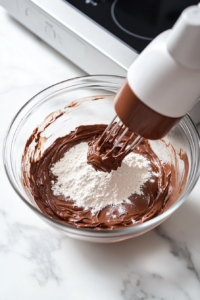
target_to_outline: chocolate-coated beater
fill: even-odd
[[[117,118],[118,117],[116,114],[115,116],[111,122],[107,127],[101,137],[101,141],[104,143],[108,142],[112,134],[116,131],[116,133],[115,133],[112,141],[113,145],[109,153],[113,151],[119,144],[127,132],[128,132],[129,128],[126,127],[120,119],[113,127],[109,134],[105,139],[103,142],[103,139],[107,132],[111,127]],[[143,138],[142,137],[138,135],[136,139],[129,145],[129,143],[133,137],[134,135],[134,133],[132,133],[129,138],[125,143],[123,147],[120,151],[120,153],[123,148],[123,151],[126,147],[125,156],[131,149],[131,151],[134,150],[137,145],[141,142]],[[118,138],[119,134],[121,136]]]
[[[107,127],[100,137],[92,141],[88,144],[89,146],[87,157],[87,163],[93,166],[96,171],[101,171],[110,173],[113,170],[117,170],[121,166],[122,162],[126,155],[127,155],[141,142],[143,138],[130,132],[129,128],[126,127],[121,120],[116,122],[117,114],[111,122]]]

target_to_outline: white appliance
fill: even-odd
[[[161,32],[172,27],[184,8],[199,2],[192,0],[136,0],[132,1],[128,0],[0,0],[0,5],[6,8],[12,16],[46,42],[89,74],[110,74],[126,76],[128,68],[150,41]],[[196,123],[200,122],[200,101],[191,112],[193,119]]]

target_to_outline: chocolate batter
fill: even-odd
[[[88,125],[86,126],[80,126],[66,136],[56,139],[52,145],[48,148],[38,160],[35,160],[32,155],[29,159],[30,169],[28,175],[27,168],[27,160],[30,143],[35,139],[37,148],[40,149],[41,138],[40,133],[36,129],[27,142],[22,160],[22,179],[25,189],[30,191],[39,209],[46,215],[54,219],[69,225],[85,228],[92,228],[96,230],[104,229],[109,230],[118,229],[140,224],[162,213],[165,209],[170,207],[178,198],[184,187],[186,182],[188,170],[188,161],[187,156],[184,156],[185,171],[181,182],[178,186],[177,175],[174,164],[162,162],[152,149],[147,139],[145,139],[137,146],[134,152],[142,155],[149,160],[152,171],[152,178],[142,187],[143,195],[134,194],[129,197],[131,204],[124,203],[118,206],[107,206],[93,216],[90,209],[86,210],[76,206],[74,201],[70,199],[65,199],[64,196],[54,196],[51,187],[51,182],[57,180],[51,171],[52,165],[62,158],[65,152],[75,145],[81,142],[88,142],[91,147],[96,139],[100,137],[107,125]],[[122,141],[123,145],[132,133],[127,132]],[[122,147],[121,143],[118,147]]]

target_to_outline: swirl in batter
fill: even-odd
[[[143,195],[134,194],[129,197],[130,203],[123,203],[117,206],[113,205],[108,206],[94,214],[90,208],[85,210],[84,207],[77,207],[74,199],[66,199],[63,195],[54,196],[52,189],[52,182],[57,180],[51,170],[52,166],[62,158],[66,152],[74,146],[82,142],[86,142],[91,145],[103,132],[107,125],[88,125],[86,126],[80,126],[66,136],[56,139],[50,147],[46,149],[42,156],[37,160],[30,158],[30,170],[28,175],[25,165],[25,157],[27,160],[27,152],[30,144],[34,139],[39,140],[36,129],[27,142],[22,160],[22,178],[25,188],[30,191],[38,207],[42,213],[54,219],[66,224],[83,228],[92,228],[96,230],[108,230],[119,229],[140,224],[157,216],[167,209],[177,200],[184,188],[187,179],[188,169],[188,160],[187,156],[180,153],[180,157],[184,162],[184,176],[178,185],[176,167],[171,163],[165,162],[161,160],[152,149],[148,140],[145,139],[132,151],[145,157],[149,161],[152,172],[151,180],[147,181],[142,187]],[[132,133],[128,131],[124,137],[121,146],[121,148]]]

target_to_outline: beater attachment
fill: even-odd
[[[131,151],[135,149],[137,145],[144,139],[140,136],[130,132],[130,130],[125,126],[121,120],[116,123],[117,115],[116,115],[100,137],[94,141],[89,143],[89,148],[87,158],[87,162],[92,165],[95,169],[97,171],[111,172],[113,170],[117,170],[117,168],[121,166],[122,161],[126,155],[128,155]]]
[[[113,147],[112,148],[110,151],[112,151],[119,145],[123,138],[129,130],[123,123],[120,119],[113,127],[109,134],[108,135],[105,139],[103,143],[106,143],[110,139],[112,134],[114,134],[112,138]],[[132,139],[134,135],[134,133],[132,133],[129,138],[124,144],[120,151],[121,152],[126,148],[125,152],[127,153],[135,149],[136,146],[141,142],[143,138],[142,137],[138,135],[134,140],[129,146],[128,145],[129,143]],[[112,126],[114,122],[118,116],[116,115],[111,122],[107,127],[101,137],[101,142],[108,131]],[[119,134],[121,134],[119,138],[118,139]],[[128,147],[127,149],[126,147],[128,146]]]

